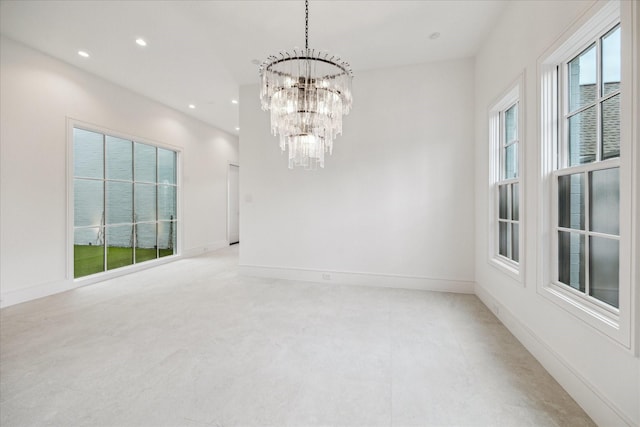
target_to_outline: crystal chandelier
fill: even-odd
[[[325,152],[331,154],[335,137],[342,133],[342,116],[348,114],[352,105],[351,89],[353,74],[349,64],[336,57],[308,48],[308,0],[305,0],[305,49],[283,52],[268,57],[260,66],[261,87],[260,96],[263,111],[270,110],[272,135],[279,135],[280,147],[284,152],[288,146],[289,168],[299,166],[314,170],[317,166],[324,167]]]

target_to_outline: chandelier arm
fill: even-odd
[[[287,75],[288,73],[273,70],[269,69],[274,65],[284,62],[294,60],[318,61],[321,62],[336,66],[337,67],[347,74],[352,75],[353,73],[349,66],[349,64],[336,62],[322,58],[318,57],[306,56],[288,56],[285,58],[277,59],[263,66],[262,69],[275,74],[280,75]],[[336,77],[341,74],[337,74],[333,76]],[[330,75],[325,77],[331,77]]]
[[[343,93],[343,92],[337,89],[323,88],[317,87],[319,88],[315,88],[316,91],[323,91],[325,92],[334,94],[339,96],[342,97]],[[275,94],[286,90],[291,88],[284,86],[273,87],[273,92],[274,96]]]

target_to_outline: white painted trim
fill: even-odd
[[[159,258],[125,266],[91,275],[78,278],[73,280],[75,287],[81,287],[101,282],[110,279],[126,275],[168,263],[181,258],[177,253],[173,255]]]
[[[631,260],[635,260],[631,265],[631,282],[637,285],[631,287],[631,299],[634,309],[634,316],[631,323],[631,333],[633,341],[632,346],[635,350],[635,356],[640,358],[640,285],[640,251],[640,196],[640,144],[640,120],[632,120],[631,133],[631,139],[636,144],[631,144],[630,151],[632,177],[631,200],[631,216],[635,219],[631,225],[633,239],[631,245]],[[630,58],[623,58],[623,65],[627,60],[631,62],[631,92],[636,102],[630,101],[630,111],[631,117],[640,117],[640,2],[631,2],[630,6],[632,23],[629,37],[632,45],[632,54]],[[638,393],[638,406],[640,409],[640,393]],[[638,384],[640,384],[640,368],[638,374]]]
[[[525,205],[526,201],[525,162],[524,156],[526,145],[525,138],[526,132],[525,125],[526,101],[525,96],[526,70],[523,70],[491,104],[488,112],[489,130],[489,190],[490,198],[488,218],[489,222],[488,226],[489,234],[488,263],[502,272],[510,276],[523,287],[525,287],[526,233],[526,212]],[[514,182],[511,180],[502,180],[500,176],[502,164],[500,155],[502,148],[500,116],[505,110],[515,103],[518,103],[518,176],[515,180],[519,185],[519,218],[518,223],[520,232],[519,239],[519,259],[517,263],[498,255],[498,221],[496,220],[498,212],[498,185],[506,181]]]
[[[29,301],[68,291],[77,288],[72,280],[62,280],[60,281],[43,283],[25,288],[13,290],[3,291],[0,295],[0,308],[3,308]]]
[[[71,131],[75,127],[90,131],[104,134],[109,136],[141,143],[177,152],[182,152],[184,148],[174,145],[168,143],[134,135],[123,132],[106,127],[91,123],[67,116],[67,122],[70,126]],[[71,135],[71,141],[73,144],[72,133]]]
[[[74,279],[74,158],[74,150],[73,129],[77,128],[123,139],[173,151],[176,155],[176,216],[177,238],[174,257],[182,254],[183,235],[182,170],[182,148],[168,144],[134,136],[103,127],[78,120],[68,116],[66,116],[66,172],[67,176],[66,191],[66,203],[67,207],[66,218],[66,258],[65,262],[66,270],[65,279],[74,280],[82,286],[88,278],[91,284],[113,276],[114,272],[108,270],[96,274],[100,277],[96,280],[94,275],[84,278]],[[119,268],[125,273],[138,270],[133,269],[133,265]],[[159,263],[152,261],[145,261],[155,265]],[[149,268],[145,266],[141,268]]]
[[[230,234],[230,216],[229,214],[231,202],[230,204],[231,197],[230,194],[231,194],[230,187],[230,172],[232,167],[238,168],[238,175],[239,173],[239,164],[229,162],[227,168],[227,199],[226,222],[226,233],[227,241],[231,243]],[[239,199],[240,195],[238,190],[238,202],[239,204]],[[239,235],[238,237],[238,241],[233,243],[239,243]],[[239,182],[238,183],[238,188],[239,190]],[[237,179],[239,180],[239,174]],[[239,224],[238,227],[239,229]]]
[[[620,17],[620,0],[613,0],[611,1],[596,1],[592,7],[586,12],[551,45],[541,57],[545,63],[559,63],[565,61],[568,57],[576,55],[586,48],[594,37],[591,33],[596,32],[599,34],[605,33],[597,31],[606,27],[611,27]]]
[[[537,61],[538,106],[539,116],[538,128],[540,145],[538,169],[539,191],[537,198],[539,209],[537,229],[538,276],[536,281],[537,293],[578,318],[632,353],[637,354],[638,346],[632,330],[633,319],[637,318],[637,305],[633,299],[631,280],[632,251],[630,227],[637,226],[637,214],[633,217],[631,202],[633,183],[628,176],[634,149],[629,129],[632,123],[632,106],[630,102],[634,95],[630,88],[637,84],[632,75],[632,68],[625,58],[636,48],[626,28],[633,28],[636,23],[632,13],[631,2],[616,1],[598,2],[561,36]],[[557,69],[597,37],[601,36],[619,21],[622,28],[622,75],[621,94],[623,103],[621,107],[621,152],[625,153],[620,159],[620,258],[619,307],[618,314],[604,319],[597,304],[583,298],[575,298],[569,289],[554,287],[556,259],[555,221],[557,210],[554,196],[558,164],[557,147],[561,140],[560,133],[563,128],[558,118],[564,101],[557,81],[563,76]],[[594,165],[584,166],[592,169]]]
[[[600,392],[598,388],[583,375],[573,367],[573,364],[566,360],[537,334],[503,305],[488,291],[480,285],[475,285],[475,293],[478,297],[496,316],[503,324],[543,366],[597,424],[603,426],[626,426],[633,427],[634,423],[631,417],[626,414],[613,402]]]
[[[66,199],[66,230],[65,251],[65,279],[71,282],[74,278],[74,195],[74,152],[73,129],[79,122],[67,116],[66,119],[66,173],[65,191]]]
[[[475,282],[471,281],[432,278],[416,276],[393,275],[370,273],[320,270],[279,267],[272,267],[252,265],[239,265],[239,273],[243,275],[288,280],[303,281],[362,286],[390,288],[423,290],[456,293],[473,294]]]

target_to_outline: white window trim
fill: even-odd
[[[633,108],[632,104],[634,83],[632,76],[631,52],[633,43],[632,2],[611,1],[597,4],[544,54],[538,62],[538,71],[541,151],[539,162],[540,180],[538,234],[538,269],[537,292],[632,352],[636,352],[635,325],[635,292],[632,288],[632,260],[634,256],[631,245],[632,223],[637,206],[632,205],[633,183],[631,176],[634,156],[633,137]],[[619,22],[622,28],[621,99],[621,158],[608,161],[611,166],[620,163],[620,247],[619,308],[615,310],[587,300],[569,287],[553,283],[555,263],[553,258],[558,251],[553,245],[552,233],[555,228],[554,220],[557,215],[557,201],[554,197],[558,138],[560,128],[558,108],[563,100],[558,97],[558,66],[577,55],[595,39]]]
[[[524,178],[525,174],[524,167],[524,142],[525,110],[524,103],[525,73],[523,72],[510,84],[508,89],[502,93],[492,105],[489,110],[489,193],[490,197],[489,208],[488,262],[517,281],[521,286],[525,286],[524,276],[525,260],[525,231],[526,211],[524,207],[525,195]],[[498,214],[498,183],[519,182],[519,248],[519,263],[514,261],[499,254],[498,222],[496,218]],[[501,125],[500,114],[516,103],[518,103],[518,128],[517,132],[518,148],[518,178],[511,180],[501,180]]]
[[[66,162],[67,182],[66,200],[67,204],[66,243],[66,279],[72,282],[76,288],[103,281],[112,278],[121,276],[170,262],[182,257],[183,226],[182,197],[182,149],[179,147],[126,134],[107,128],[101,127],[75,119],[67,117],[66,124],[66,134],[67,158]],[[155,147],[164,148],[176,152],[176,169],[177,205],[176,209],[178,214],[177,226],[176,254],[122,267],[74,279],[74,250],[73,246],[74,238],[74,151],[73,131],[74,127],[90,131],[150,145]]]

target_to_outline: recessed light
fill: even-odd
[[[78,55],[83,57],[85,58],[89,58],[90,55],[85,51],[80,50],[79,52],[78,50]]]
[[[235,130],[238,131],[241,129],[239,127],[235,127]]]
[[[188,108],[193,109],[195,109],[196,108],[194,104],[190,104],[189,103]]]
[[[432,40],[434,40],[440,37],[440,33],[439,32],[435,32],[431,34],[430,34],[429,38]]]
[[[145,40],[141,38],[137,38],[139,39],[136,39],[136,44],[138,44],[140,46],[146,46],[147,44]]]
[[[231,102],[233,104],[238,104],[238,100],[234,99],[232,99]]]

